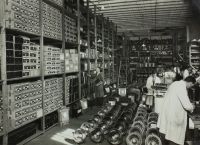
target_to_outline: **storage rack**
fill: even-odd
[[[200,41],[198,40],[195,41],[191,44],[189,46],[189,65],[193,67],[197,70],[199,70],[200,68]]]
[[[168,65],[172,65],[173,63],[173,44],[172,42],[173,40],[171,36],[151,36],[148,40],[148,38],[143,39],[139,38],[138,40],[131,41],[130,44],[131,45],[130,49],[129,58],[131,67],[130,68],[134,76],[133,75],[133,79],[138,80],[145,82],[147,78],[156,67],[158,65],[163,64]]]
[[[113,81],[113,75],[114,69],[113,71],[114,63],[114,29],[115,27],[113,23],[108,19],[105,21],[106,29],[104,30],[106,38],[105,36],[104,40],[105,44],[104,55],[105,56],[104,60],[105,76],[105,80],[111,80],[112,83]]]
[[[40,129],[37,129],[35,133],[20,143],[18,144],[22,144],[36,137],[56,125],[56,122],[51,122],[54,124],[45,124],[51,114],[50,113],[55,111],[60,108],[58,108],[46,114],[44,108],[46,102],[45,97],[46,86],[45,83],[48,80],[54,80],[58,78],[62,80],[60,83],[63,89],[61,94],[63,99],[62,103],[64,106],[68,106],[83,98],[82,93],[82,79],[81,62],[86,61],[81,59],[81,51],[87,48],[90,49],[91,45],[94,49],[94,57],[91,59],[90,57],[86,58],[88,64],[86,73],[90,73],[90,63],[91,61],[95,62],[95,67],[96,69],[98,61],[97,56],[98,45],[97,47],[98,39],[98,30],[97,25],[100,24],[102,28],[104,27],[104,23],[100,20],[105,19],[102,15],[96,15],[97,7],[93,5],[94,7],[94,11],[89,10],[89,1],[87,1],[87,7],[84,6],[84,2],[80,0],[75,1],[59,0],[61,1],[43,0],[35,0],[32,2],[38,2],[38,8],[34,9],[38,12],[38,22],[34,22],[38,27],[34,33],[34,27],[30,30],[28,29],[29,25],[27,25],[22,31],[22,27],[16,28],[12,28],[15,26],[8,28],[6,24],[12,20],[6,21],[5,13],[8,12],[6,5],[6,0],[0,2],[1,9],[2,13],[0,21],[1,29],[1,54],[6,54],[6,37],[8,34],[24,36],[30,38],[30,41],[35,43],[39,49],[38,49],[40,56],[40,61],[38,61],[39,67],[37,68],[41,71],[36,75],[24,77],[21,75],[14,78],[8,78],[6,72],[7,72],[6,63],[7,65],[6,55],[1,55],[1,74],[2,96],[3,104],[2,102],[3,113],[4,114],[0,116],[3,117],[3,130],[0,135],[3,139],[3,145],[7,145],[9,142],[9,134],[21,127],[12,128],[8,128],[9,124],[8,123],[10,119],[8,117],[8,101],[7,96],[8,92],[7,90],[8,86],[14,84],[14,85],[22,82],[27,83],[31,82],[40,81],[42,93],[41,97],[42,101],[42,115],[34,120],[27,122],[22,126],[32,122],[38,121],[40,125]],[[53,47],[60,48],[59,53],[62,53],[60,57],[63,61],[63,71],[46,74],[44,69],[43,69],[46,65],[45,58],[45,54],[50,52],[45,52],[44,47],[48,46],[46,45],[50,45]],[[67,61],[69,58],[72,62],[76,61],[78,65],[78,69],[72,72],[68,71],[68,65]],[[51,23],[43,17],[47,17],[54,12],[59,15],[55,18],[60,18],[53,24],[57,27],[48,26],[47,24],[52,24],[55,19],[51,19]],[[85,30],[86,34],[85,41],[81,41],[82,32],[80,30],[82,23],[83,22],[86,27]],[[104,29],[101,28],[102,51],[102,55],[104,58]],[[93,33],[89,29],[91,25],[89,21],[92,16],[94,20],[94,25],[92,28]],[[87,14],[86,21],[82,21],[81,17],[82,12]],[[71,87],[70,89],[78,90],[78,93],[69,94],[69,87]],[[68,55],[74,55],[78,61],[72,60]],[[103,57],[102,62],[102,68],[104,73],[104,64],[105,62]],[[90,35],[95,38],[91,43],[90,39],[91,39]],[[86,84],[91,82],[87,80],[85,85],[90,89]],[[48,13],[48,9],[53,11],[52,13]],[[115,30],[112,30],[113,34],[112,35],[116,34]],[[20,5],[21,4],[21,0],[18,1]],[[114,45],[112,45],[112,50],[114,49]],[[73,53],[71,54],[71,49],[73,49]],[[70,81],[72,85],[68,86]],[[111,22],[108,22],[113,25],[115,25]],[[7,0],[11,2],[13,0]],[[28,3],[28,1],[22,1]],[[98,17],[101,17],[99,21]]]

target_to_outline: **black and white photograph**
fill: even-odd
[[[200,0],[0,0],[0,145],[200,145]]]

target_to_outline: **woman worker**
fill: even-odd
[[[173,82],[169,87],[166,93],[161,110],[158,121],[157,125],[159,129],[160,133],[164,134],[165,135],[165,139],[169,141],[169,145],[184,145],[185,135],[187,123],[187,111],[192,112],[193,112],[194,107],[191,103],[188,96],[187,89],[191,88],[195,83],[196,81],[194,77],[190,76],[189,76],[183,80]]]
[[[153,97],[154,93],[154,89],[152,87],[156,84],[162,83],[161,82],[161,81],[159,77],[157,76],[157,72],[155,69],[150,76],[148,78],[146,83],[146,87],[148,91],[146,101],[146,105],[149,105],[147,106],[152,107],[154,102],[152,101],[154,100]]]

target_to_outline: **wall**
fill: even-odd
[[[188,38],[189,36],[189,41],[195,38],[196,39],[200,39],[200,1],[198,0],[192,0],[192,7],[193,17],[189,23],[189,30],[188,34],[189,32]]]

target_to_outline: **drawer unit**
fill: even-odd
[[[26,124],[35,119],[42,117],[42,81],[38,81],[34,82],[30,82],[17,84],[12,84],[7,86],[8,92],[8,107],[9,111],[8,112],[8,116],[9,120],[10,128],[11,129],[17,128]]]
[[[64,94],[63,89],[64,91],[63,86],[63,82],[62,78],[53,78],[51,79],[46,79],[44,83],[45,83],[44,101],[44,113],[47,114],[48,114],[62,107],[63,105],[63,96]]]

